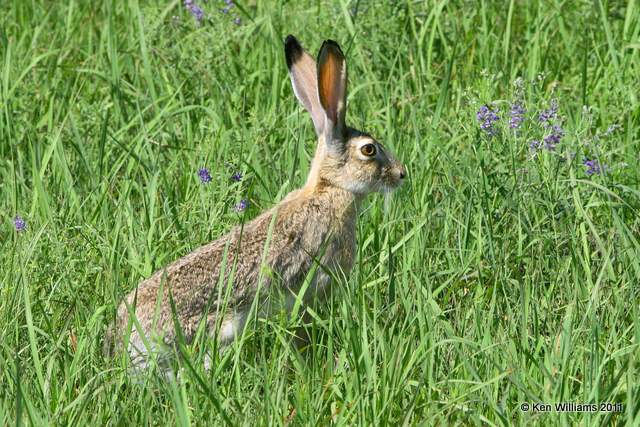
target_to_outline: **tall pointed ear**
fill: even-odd
[[[317,73],[317,68],[315,60],[304,50],[296,38],[292,35],[288,35],[285,40],[285,55],[290,77],[294,92],[297,98],[311,116],[316,132],[318,136],[322,134],[324,126],[324,112],[321,106],[318,98]]]
[[[330,40],[326,40],[321,47],[318,57],[318,94],[321,105],[326,115],[325,133],[329,132],[333,139],[342,139],[345,129],[346,97],[347,74],[345,58],[338,44],[334,41]]]

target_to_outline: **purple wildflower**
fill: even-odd
[[[246,199],[241,199],[239,203],[234,206],[234,211],[237,212],[241,212],[245,210],[249,205],[249,201]]]
[[[543,142],[544,140],[544,146],[547,150],[554,151],[561,138],[564,136],[564,131],[560,126],[556,124],[551,126],[551,133],[545,137],[544,136]]]
[[[233,1],[231,0],[225,0],[225,6],[222,10],[223,13],[227,14],[235,5]]]
[[[184,0],[184,5],[196,20],[199,25],[204,18],[204,11],[193,1],[195,0]]]
[[[241,23],[241,19],[238,17],[237,16],[234,20],[235,25],[240,25]]]
[[[586,174],[590,176],[595,174],[599,174],[603,173],[606,169],[608,165],[602,164],[596,159],[588,160],[590,159],[585,158],[583,161],[583,165],[587,168],[586,173]]]
[[[21,232],[25,230],[26,228],[26,223],[23,218],[19,216],[15,216],[14,221],[15,230],[18,232]]]
[[[496,134],[497,130],[493,126],[495,122],[499,120],[499,116],[496,114],[500,111],[498,109],[492,110],[486,105],[482,105],[476,114],[476,118],[480,124],[480,128],[486,132],[490,137]]]
[[[558,104],[557,99],[552,99],[550,105],[549,109],[541,111],[538,118],[539,122],[545,127],[551,126],[551,122],[557,117],[558,108]]]
[[[609,126],[603,135],[605,137],[607,137],[613,134],[618,130],[622,128],[621,127],[619,124],[613,124]]]
[[[240,172],[235,172],[235,173],[231,175],[230,179],[233,181],[238,182],[242,180],[243,176]]]
[[[521,103],[517,102],[511,105],[509,127],[512,129],[516,129],[520,127],[520,125],[524,120],[524,116],[526,112],[524,108]]]
[[[530,140],[529,146],[530,150],[535,152],[536,151],[541,148],[542,145],[540,141],[536,140],[532,140],[531,142]]]
[[[206,168],[202,168],[198,170],[198,175],[202,183],[205,184],[211,182],[212,178],[208,169]]]

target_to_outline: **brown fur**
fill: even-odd
[[[259,285],[268,292],[277,282],[279,291],[291,298],[299,293],[301,285],[318,260],[321,265],[303,299],[322,298],[330,291],[330,273],[349,272],[353,265],[356,248],[356,224],[358,203],[367,192],[384,191],[397,187],[404,176],[404,168],[383,146],[369,136],[339,123],[321,120],[322,116],[311,114],[319,136],[318,145],[306,184],[301,188],[290,193],[277,205],[243,226],[236,227],[228,234],[192,252],[153,274],[128,295],[118,308],[114,336],[107,336],[121,348],[127,327],[132,324],[128,350],[137,365],[145,365],[148,353],[163,343],[172,346],[177,338],[170,295],[175,305],[175,314],[187,342],[191,341],[200,325],[204,324],[208,333],[228,342],[243,329],[248,307],[255,301]],[[296,94],[308,111],[323,111],[318,104],[317,88],[308,78],[313,61],[297,42],[287,38],[287,58]],[[328,85],[346,89],[346,73],[328,76]],[[376,156],[367,157],[362,154],[363,144],[375,144]],[[333,108],[339,110],[342,95],[331,93]],[[336,140],[335,127],[344,129]],[[264,315],[269,315],[269,308],[259,311]],[[266,292],[258,303],[264,305]],[[344,79],[337,83],[330,79]]]

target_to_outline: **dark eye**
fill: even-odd
[[[362,154],[368,157],[374,156],[376,153],[376,148],[374,144],[366,144],[362,146],[361,149]]]

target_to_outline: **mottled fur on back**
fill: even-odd
[[[231,294],[227,301],[227,309],[243,309],[252,303],[260,273],[262,272],[262,284],[266,292],[273,278],[289,287],[285,290],[296,296],[302,282],[313,265],[314,257],[323,252],[321,264],[334,266],[346,272],[352,267],[355,248],[355,233],[356,209],[354,196],[346,191],[325,187],[312,196],[295,197],[265,212],[247,224],[234,228],[229,234],[194,251],[155,273],[139,285],[136,291],[130,293],[118,309],[116,330],[121,332],[126,330],[129,319],[129,307],[135,307],[137,319],[142,329],[167,343],[175,340],[175,330],[169,296],[170,291],[182,332],[187,341],[191,340],[200,322],[206,317],[206,326],[213,332],[219,308],[223,302],[227,281],[233,273]],[[275,219],[265,261],[266,268],[260,268],[271,222],[275,214]],[[163,286],[162,298],[156,318],[147,314],[154,314],[162,282]],[[139,345],[143,345],[134,327],[130,339]],[[221,271],[226,254],[225,270]],[[208,313],[203,312],[208,305]]]
[[[311,115],[318,138],[318,145],[306,183],[303,187],[290,193],[277,205],[246,224],[234,228],[230,233],[192,252],[154,273],[127,296],[118,308],[115,326],[106,339],[121,349],[128,334],[127,350],[136,366],[146,366],[149,353],[159,351],[161,347],[173,347],[176,339],[176,319],[186,342],[190,342],[202,324],[208,334],[225,344],[239,334],[245,326],[251,304],[258,302],[258,316],[268,316],[278,309],[290,310],[305,280],[317,262],[319,265],[303,297],[305,301],[324,298],[330,291],[331,276],[335,273],[348,273],[353,265],[356,249],[356,222],[359,201],[369,192],[391,190],[400,184],[405,174],[404,168],[382,145],[367,134],[349,127],[345,124],[346,96],[346,62],[338,44],[327,40],[320,49],[318,65],[293,37],[289,35],[285,43],[285,55],[296,97]],[[272,307],[266,300],[277,283],[277,292],[285,297]]]

